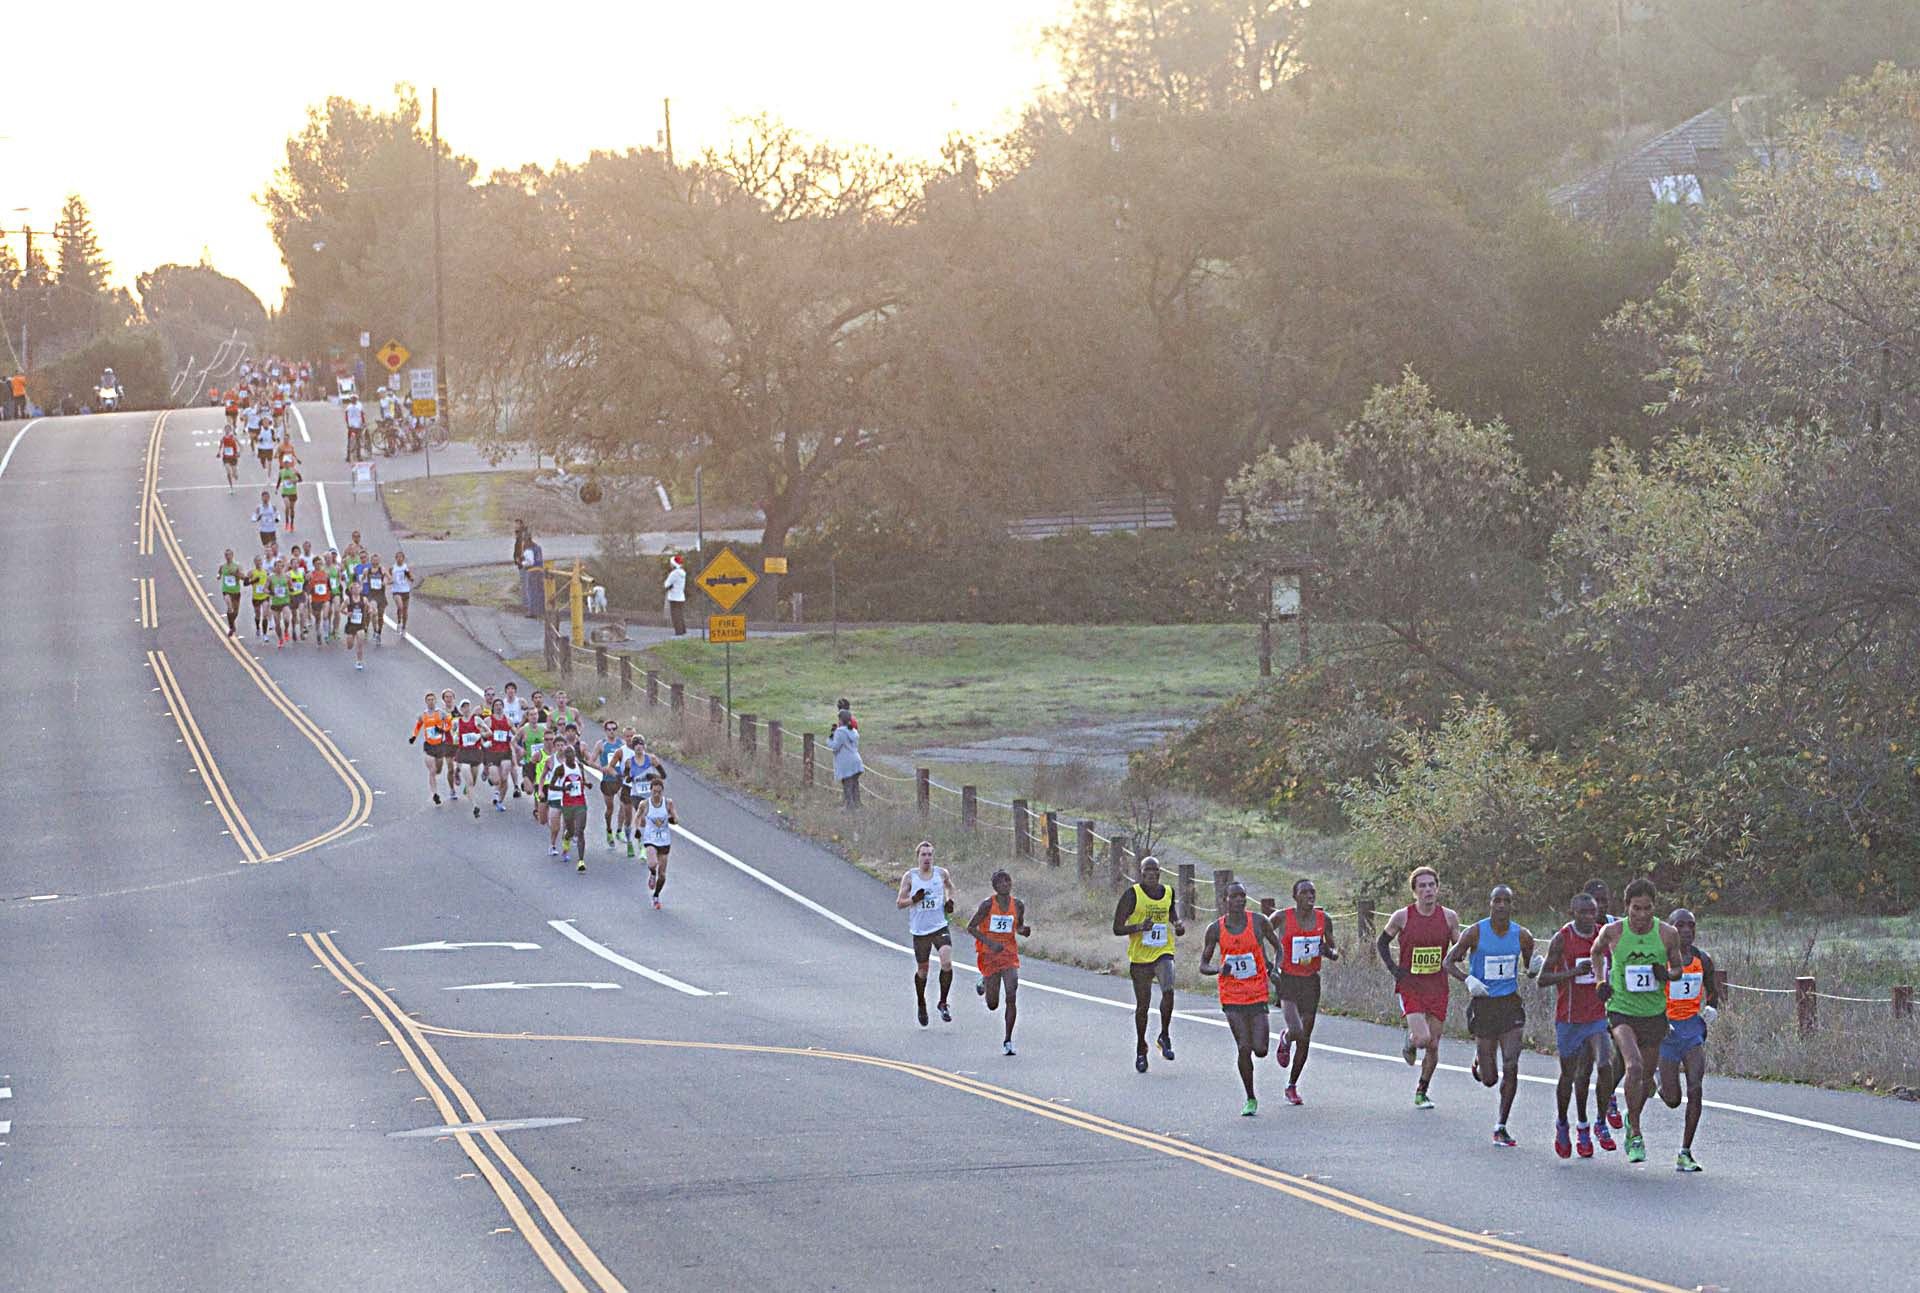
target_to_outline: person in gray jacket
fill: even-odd
[[[843,806],[850,809],[859,807],[859,779],[865,768],[859,752],[859,734],[853,723],[850,711],[842,710],[837,717],[836,725],[830,734],[827,743],[834,756],[834,773],[843,790]]]

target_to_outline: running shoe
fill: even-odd
[[[1290,1066],[1290,1036],[1283,1028],[1278,1037],[1275,1050],[1275,1055],[1278,1065],[1284,1068]]]
[[[498,812],[504,813],[508,811],[506,805],[502,802],[496,799],[494,806]]]
[[[1417,1060],[1417,1047],[1409,1034],[1403,1045],[1402,1054],[1404,1062],[1410,1067],[1415,1065]]]
[[[438,792],[434,792],[432,796],[432,802],[437,806],[441,805],[443,801],[442,798]]]
[[[1700,1172],[1704,1169],[1697,1162],[1689,1150],[1683,1149],[1678,1152],[1676,1163],[1676,1171],[1683,1173],[1695,1173]]]
[[[1643,1136],[1637,1133],[1629,1133],[1626,1138],[1626,1161],[1630,1163],[1641,1163],[1645,1161],[1646,1154]]]
[[[521,789],[517,786],[513,789],[512,796],[514,799],[523,798]]]
[[[917,1008],[917,1013],[918,1023],[923,1027],[927,1026],[929,1022],[929,1014],[924,1001],[918,1003]]]
[[[1492,1135],[1492,1142],[1495,1147],[1510,1148],[1516,1147],[1517,1143],[1504,1126],[1494,1128]]]
[[[975,990],[977,995],[984,998],[986,990],[984,978],[976,981],[975,986]]]
[[[1569,1125],[1565,1120],[1561,1120],[1556,1123],[1556,1129],[1554,1149],[1557,1156],[1563,1159],[1569,1159],[1572,1154],[1572,1142]],[[1591,1146],[1587,1145],[1587,1156],[1591,1154]]]
[[[1413,1106],[1418,1110],[1430,1110],[1436,1107],[1426,1091],[1416,1089],[1413,1099]]]
[[[1609,1097],[1606,1115],[1606,1120],[1609,1127],[1615,1130],[1621,1129],[1623,1125],[1623,1118],[1619,1106],[1617,1094]]]
[[[581,873],[585,873],[587,868],[584,857],[577,862],[577,872]]]
[[[1017,1055],[1015,1049],[1010,1040],[1003,1041],[1003,1054],[1010,1057]]]
[[[554,858],[559,858],[561,855],[556,847],[550,846],[548,856]]]
[[[480,808],[477,802],[472,806],[472,814],[475,819],[480,818]]]
[[[1299,1106],[1303,1104],[1303,1101],[1299,1095],[1295,1086],[1289,1085],[1285,1090],[1285,1097],[1290,1105]]]
[[[658,911],[662,909],[661,901],[657,895],[652,898],[652,909]]]
[[[1148,1072],[1149,1067],[1148,1052],[1143,1048],[1137,1053],[1135,1064],[1136,1072],[1143,1074]]]
[[[1581,1159],[1590,1159],[1594,1152],[1592,1136],[1588,1127],[1584,1125],[1578,1128],[1576,1147],[1576,1152]]]
[[[607,849],[612,850],[616,847],[616,843],[614,835],[611,831],[607,831]]]
[[[1476,1082],[1481,1082],[1480,1063],[1477,1054],[1472,1061],[1470,1070],[1472,1078]]]
[[[936,1008],[944,1023],[952,1023],[952,1016],[948,1004],[944,1002],[937,1004]],[[654,905],[658,906],[657,898]]]
[[[1249,1117],[1256,1116],[1257,1112],[1257,1099],[1249,1097],[1246,1101],[1241,1112],[1242,1117]]]
[[[1613,1152],[1618,1148],[1617,1144],[1609,1131],[1603,1123],[1596,1123],[1594,1127],[1594,1137],[1601,1149],[1607,1152]]]
[[[628,841],[626,849],[626,855],[630,860],[636,856],[634,847],[631,841]]]
[[[1164,1059],[1170,1062],[1176,1058],[1168,1034],[1162,1033],[1157,1040],[1157,1044]]]
[[[364,670],[364,662],[356,661],[354,668],[357,670]]]

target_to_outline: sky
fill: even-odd
[[[486,174],[497,168],[584,158],[591,150],[655,145],[663,98],[671,98],[675,155],[686,156],[727,137],[741,118],[767,111],[817,139],[873,146],[904,157],[932,157],[949,132],[990,133],[1009,125],[1054,71],[1039,46],[1043,27],[1065,15],[1069,0],[874,0],[592,5],[559,0],[537,5],[408,0],[388,23],[343,20],[377,12],[377,6],[334,9],[210,0],[193,6],[144,5],[94,21],[80,65],[63,54],[7,59],[0,122],[0,225],[51,227],[68,192],[86,198],[116,284],[162,263],[209,261],[277,306],[286,278],[255,197],[266,186],[309,107],[333,94],[388,107],[397,81],[440,90],[442,135]],[[61,42],[76,29],[61,19]]]

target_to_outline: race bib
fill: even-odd
[[[1635,993],[1654,991],[1657,987],[1652,964],[1630,964],[1623,967],[1623,980],[1625,991]]]
[[[239,580],[235,577],[226,575],[223,579],[223,588],[230,593],[239,591]]]
[[[1012,934],[1014,930],[1014,917],[1010,915],[990,915],[988,928],[990,933],[999,934]]]
[[[1700,1000],[1703,989],[1703,974],[1689,973],[1669,983],[1668,994],[1671,1000]]]
[[[1480,977],[1487,982],[1515,980],[1517,972],[1517,956],[1509,955],[1489,955],[1484,958],[1484,972]]]
[[[1223,972],[1232,978],[1239,980],[1251,979],[1256,976],[1257,972],[1255,953],[1227,954],[1223,959]]]
[[[1415,974],[1434,974],[1441,972],[1443,957],[1443,949],[1437,946],[1414,947],[1410,959],[1410,971]]]
[[[384,581],[376,578],[369,580],[369,588],[373,591],[380,591],[384,586]]]
[[[1593,985],[1598,982],[1592,966],[1591,958],[1579,958],[1585,961],[1588,967],[1585,971],[1577,973],[1572,982],[1578,985]]]
[[[1141,941],[1144,946],[1155,947],[1163,947],[1167,945],[1168,937],[1168,926],[1164,923],[1154,923],[1141,933]]]
[[[930,891],[923,896],[918,904],[918,908],[923,911],[932,911],[938,908],[940,904],[938,900]]]
[[[1291,938],[1291,960],[1297,964],[1312,960],[1320,956],[1322,940],[1320,936],[1303,936]]]

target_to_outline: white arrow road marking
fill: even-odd
[[[447,951],[471,948],[501,948],[518,951],[539,950],[539,944],[529,942],[499,941],[455,942],[440,940],[409,945],[403,945],[383,948],[382,951]]]
[[[488,983],[450,986],[442,989],[448,991],[512,990],[523,990],[541,988],[582,988],[592,990],[617,990],[622,986],[616,983],[594,982],[571,982],[525,983],[504,981]]]
[[[715,994],[643,965],[619,954],[579,932],[565,920],[549,920],[549,925],[565,937],[601,958],[650,980],[690,996],[707,997]]]

